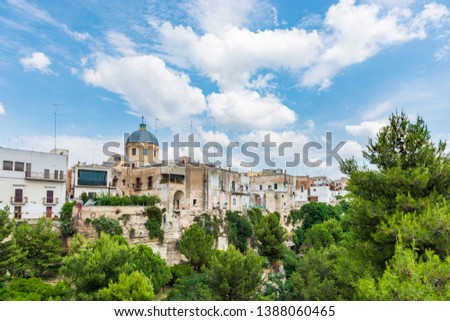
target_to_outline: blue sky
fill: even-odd
[[[323,142],[326,131],[332,131],[334,142],[348,140],[341,151],[342,155],[359,159],[366,143],[386,121],[390,112],[403,109],[410,117],[425,117],[435,140],[450,140],[449,122],[450,100],[450,4],[448,0],[435,2],[418,0],[265,1],[245,0],[215,1],[197,0],[175,1],[40,1],[8,0],[0,3],[0,146],[47,151],[53,148],[53,104],[58,104],[57,147],[70,149],[70,161],[99,162],[104,159],[101,145],[110,140],[120,141],[123,134],[135,130],[143,114],[150,130],[156,133],[160,141],[170,141],[175,132],[184,137],[192,131],[202,143],[213,140],[213,116],[216,123],[216,141],[224,145],[232,141],[244,142],[250,140],[261,142],[267,132],[278,143],[292,140],[295,153],[308,141]],[[331,167],[308,168],[303,165],[289,171],[298,174],[340,176],[335,162]],[[235,154],[235,166],[244,158]],[[313,156],[323,159],[323,150]]]

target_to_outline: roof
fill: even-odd
[[[128,138],[126,142],[126,144],[133,143],[152,143],[157,146],[159,146],[158,140],[157,139],[155,135],[146,130],[146,125],[142,122],[140,125],[140,129],[136,131],[133,132]]]

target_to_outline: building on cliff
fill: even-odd
[[[157,137],[147,130],[146,125],[143,120],[138,130],[134,131],[126,140],[124,155],[115,155],[101,165],[92,165],[80,164],[73,167],[71,172],[70,193],[70,198],[80,198],[81,194],[85,193],[91,196],[95,194],[123,195],[156,195],[160,198],[162,203],[170,212],[179,213],[183,211],[188,211],[192,213],[199,213],[215,211],[222,214],[230,210],[242,211],[250,207],[257,207],[286,214],[292,209],[311,201],[333,203],[336,193],[332,193],[332,186],[327,178],[318,178],[312,179],[307,176],[296,176],[288,175],[284,169],[270,169],[257,172],[241,173],[233,170],[191,161],[190,157],[180,157],[178,161],[159,162],[160,147]],[[339,191],[343,188],[339,184]]]

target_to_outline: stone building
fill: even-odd
[[[71,175],[72,197],[79,198],[81,192],[93,194],[142,195],[156,195],[160,198],[161,202],[168,211],[179,214],[199,214],[207,212],[223,215],[229,210],[242,211],[251,207],[256,207],[273,212],[288,213],[291,209],[300,207],[310,201],[316,201],[330,203],[333,196],[330,191],[329,181],[325,178],[311,178],[307,176],[296,176],[289,175],[283,169],[268,169],[257,172],[242,173],[232,170],[192,161],[189,157],[181,157],[176,161],[159,162],[159,153],[160,149],[158,139],[146,129],[146,124],[142,121],[138,129],[128,136],[125,147],[125,155],[115,155],[101,165],[79,165],[73,168]],[[86,186],[79,182],[80,172],[83,177],[92,176],[104,177],[102,182],[93,183]]]

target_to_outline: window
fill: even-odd
[[[196,206],[197,204],[197,199],[193,199],[193,206]]]
[[[3,170],[7,170],[12,171],[13,169],[13,162],[11,161],[5,161],[7,160],[3,161]]]
[[[54,173],[54,179],[57,180],[58,178],[58,170],[55,170]]]
[[[83,170],[79,169],[81,170],[78,170],[78,185],[99,186],[107,186],[107,172],[105,171]]]
[[[153,157],[156,158],[156,150],[154,150],[153,153]]]
[[[274,183],[274,190],[277,190],[278,188],[278,184],[276,183]]]
[[[148,154],[148,149],[146,148],[144,148],[143,153],[144,156],[147,156]]]
[[[14,170],[17,171],[23,172],[24,170],[24,165],[26,165],[22,162],[15,162],[15,165]]]
[[[27,177],[31,176],[31,163],[26,163],[26,167],[25,176]]]
[[[136,148],[132,148],[132,156],[135,156],[136,154]]]
[[[233,198],[233,206],[236,206],[236,198]]]
[[[224,182],[222,179],[220,182],[220,187],[221,191],[224,191]]]
[[[50,177],[50,173],[49,169],[45,169],[44,172],[44,177],[45,179],[49,179]]]
[[[50,190],[48,190],[46,196],[47,194],[46,199],[46,203],[48,204],[52,204],[54,200],[53,197],[54,199],[54,191]]]
[[[15,203],[22,203],[23,201],[23,189],[15,189],[15,194],[14,199]]]
[[[235,189],[235,181],[232,181],[232,190],[234,193]]]
[[[59,174],[60,174],[60,175],[59,179],[62,180],[64,180],[64,171],[61,170]]]
[[[261,186],[260,184],[259,189],[262,190],[263,188],[262,184]]]
[[[304,191],[304,186],[302,184],[301,189],[302,194]]]

